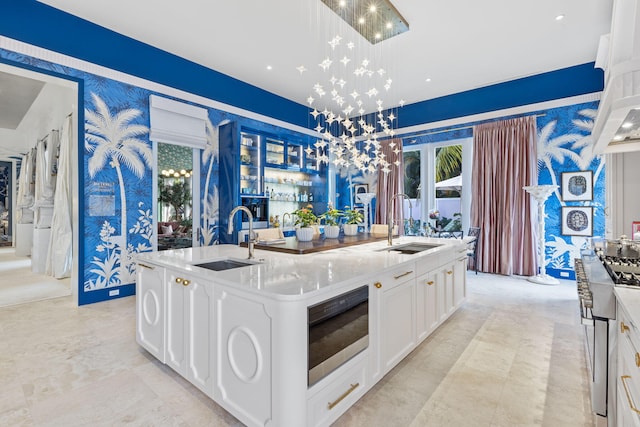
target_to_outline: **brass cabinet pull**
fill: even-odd
[[[183,279],[182,282],[183,286],[188,286],[190,283],[190,281],[186,279]]]
[[[635,357],[635,362],[637,367],[640,367],[640,354],[636,352]]]
[[[145,268],[153,270],[156,268],[145,264],[139,263],[138,264],[139,266]]]
[[[375,281],[374,286],[379,289],[382,288],[382,284],[380,282],[376,282]]]
[[[355,384],[351,384],[349,389],[345,392],[333,402],[329,402],[328,405],[328,409],[330,410],[334,408],[337,405],[351,393],[359,386],[359,382]]]
[[[431,286],[436,282],[432,281],[427,281],[426,283],[427,285]]]
[[[453,271],[447,271],[448,276],[449,275],[453,274]]]
[[[181,284],[183,280],[182,278],[177,277],[175,280],[176,283]]]
[[[396,280],[400,278],[410,274],[414,272],[412,271],[408,271],[406,272],[396,276],[394,276],[394,280],[395,278]]]
[[[621,321],[620,326],[621,333],[625,334],[623,333],[626,331],[630,331],[629,326],[625,325],[623,321]]]
[[[640,410],[636,409],[631,398],[630,393],[626,384],[625,380],[630,378],[632,377],[628,375],[624,375],[620,377],[626,394],[630,409],[635,412],[635,413],[640,414]]]

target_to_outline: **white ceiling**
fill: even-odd
[[[231,1],[185,0],[178,2],[150,0],[100,0],[78,2],[74,0],[40,0],[44,3],[302,104],[312,95],[315,99],[313,106],[321,110],[325,104],[337,112],[351,103],[357,112],[356,98],[349,95],[356,91],[367,112],[376,110],[376,101],[381,100],[385,108],[430,99],[531,75],[594,61],[600,35],[609,33],[612,0],[549,0],[527,1],[499,0],[452,0],[448,1],[394,0],[393,4],[409,23],[410,31],[372,46],[318,0],[239,0]],[[33,73],[28,77],[48,81],[16,131],[0,129],[0,158],[25,149],[35,138],[44,136],[53,118],[68,113],[74,98],[68,95],[68,82],[56,82]],[[372,77],[358,77],[352,72],[362,66],[362,60],[369,60],[368,70],[374,71]],[[332,87],[346,99],[344,105],[339,108],[331,98]],[[338,34],[343,38],[335,50],[327,43]],[[329,82],[331,76],[348,82],[341,88]],[[52,99],[64,99],[63,105],[52,112]],[[318,65],[327,58],[334,61],[326,71]],[[312,88],[319,83],[326,93],[322,98]],[[364,94],[375,86],[380,94],[369,96]],[[345,67],[339,60],[346,57],[351,60]],[[387,91],[383,87],[389,78],[393,81]],[[354,49],[347,49],[347,42],[354,42]],[[11,72],[12,67],[3,67],[0,71]],[[25,75],[26,71],[17,69],[17,74]],[[559,21],[554,18],[561,14],[565,17]],[[380,69],[386,70],[382,76],[376,72]]]
[[[139,0],[79,1],[73,0],[40,0],[44,3],[295,101],[305,104],[310,95],[321,101],[313,91],[313,85],[319,82],[327,93],[322,100],[329,98],[332,74],[348,82],[341,92],[351,93],[350,85],[355,83],[368,112],[375,109],[375,99],[382,98],[384,107],[396,107],[403,99],[407,104],[535,74],[594,61],[600,35],[609,33],[612,0],[549,0],[527,1],[501,0],[451,0],[447,1],[393,0],[394,5],[409,23],[410,31],[372,46],[318,0],[244,0],[226,1],[192,0],[173,1]],[[348,68],[364,59],[371,61],[369,68],[387,70],[383,80],[392,78],[391,90],[384,90],[379,80],[375,84],[381,93],[370,98],[364,94],[375,82],[358,80]],[[334,51],[327,42],[337,35],[342,35],[341,45]],[[327,57],[335,62],[326,72],[318,65]],[[346,67],[337,61],[346,55],[353,61]],[[348,51],[345,45],[351,40],[356,48]],[[300,74],[298,66],[303,66],[308,70]],[[561,14],[565,16],[562,21],[554,18]]]
[[[4,120],[0,118],[0,160],[11,160],[36,145],[37,140],[43,138],[52,129],[57,129],[62,125],[64,117],[77,109],[77,83],[53,77],[48,75],[10,66],[5,64],[0,64],[0,108],[0,113],[12,118],[12,123],[1,124]],[[20,90],[14,90],[19,83],[21,86]]]

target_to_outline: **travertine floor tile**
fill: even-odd
[[[581,330],[576,305],[575,284],[569,281],[553,287],[536,285],[519,278],[469,274],[468,299],[460,309],[335,423],[337,427],[469,426],[482,427],[525,425],[542,426],[592,426]],[[243,425],[181,377],[146,353],[135,343],[135,296],[76,308],[69,297],[32,303],[0,308],[0,341],[3,345],[0,360],[0,425],[15,426],[239,426]]]

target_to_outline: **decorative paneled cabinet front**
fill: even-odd
[[[148,266],[138,263],[136,285],[137,283],[136,296],[136,303],[137,307],[136,318],[136,341],[161,362],[165,363],[165,329],[164,325],[165,319],[164,296],[165,298],[164,285],[165,279],[164,277],[165,269],[157,266]]]
[[[272,320],[261,302],[243,297],[220,285],[216,293],[216,311],[218,362],[217,368],[216,395],[224,405],[233,408],[243,422],[253,425],[267,425],[272,416],[271,342]]]

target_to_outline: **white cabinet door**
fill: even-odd
[[[272,320],[264,304],[258,301],[247,298],[225,287],[217,287],[215,302],[218,364],[216,374],[215,397],[226,407],[233,408],[237,417],[247,425],[265,425],[272,418],[271,379],[272,353],[271,344]]]
[[[213,397],[215,356],[213,351],[214,339],[213,333],[215,324],[213,286],[194,280],[184,288],[187,294],[187,308],[185,313],[187,317],[187,379],[208,395]]]
[[[213,285],[177,272],[167,270],[167,322],[166,345],[166,363],[184,377],[209,396],[213,396],[213,371],[214,361],[212,332],[214,327],[213,303]]]
[[[136,303],[137,307],[136,318],[136,338],[137,342],[159,360],[164,363],[165,361],[165,348],[164,337],[165,333],[164,304],[165,300],[164,295],[164,275],[165,269],[161,267],[137,264],[136,293]]]
[[[453,268],[453,297],[454,309],[458,308],[462,303],[466,296],[466,279],[467,257],[462,258],[455,261]]]
[[[183,273],[177,273],[167,269],[166,274],[167,283],[166,286],[167,309],[166,350],[166,359],[165,363],[181,375],[186,376],[186,357],[187,317],[185,312],[187,305]],[[187,284],[191,283],[188,278]]]
[[[454,296],[454,265],[453,263],[446,266],[444,270],[445,286],[445,309],[446,313],[445,318],[447,318],[455,311]]]
[[[380,338],[380,347],[379,352],[381,372],[383,376],[407,355],[416,346],[416,297],[415,274],[414,268],[403,268],[385,275],[374,285],[377,289],[378,293],[382,292],[379,302]]]
[[[437,274],[430,273],[423,275],[416,279],[416,296],[417,308],[416,315],[417,337],[418,343],[422,342],[434,330],[438,324],[437,293],[436,278]]]

